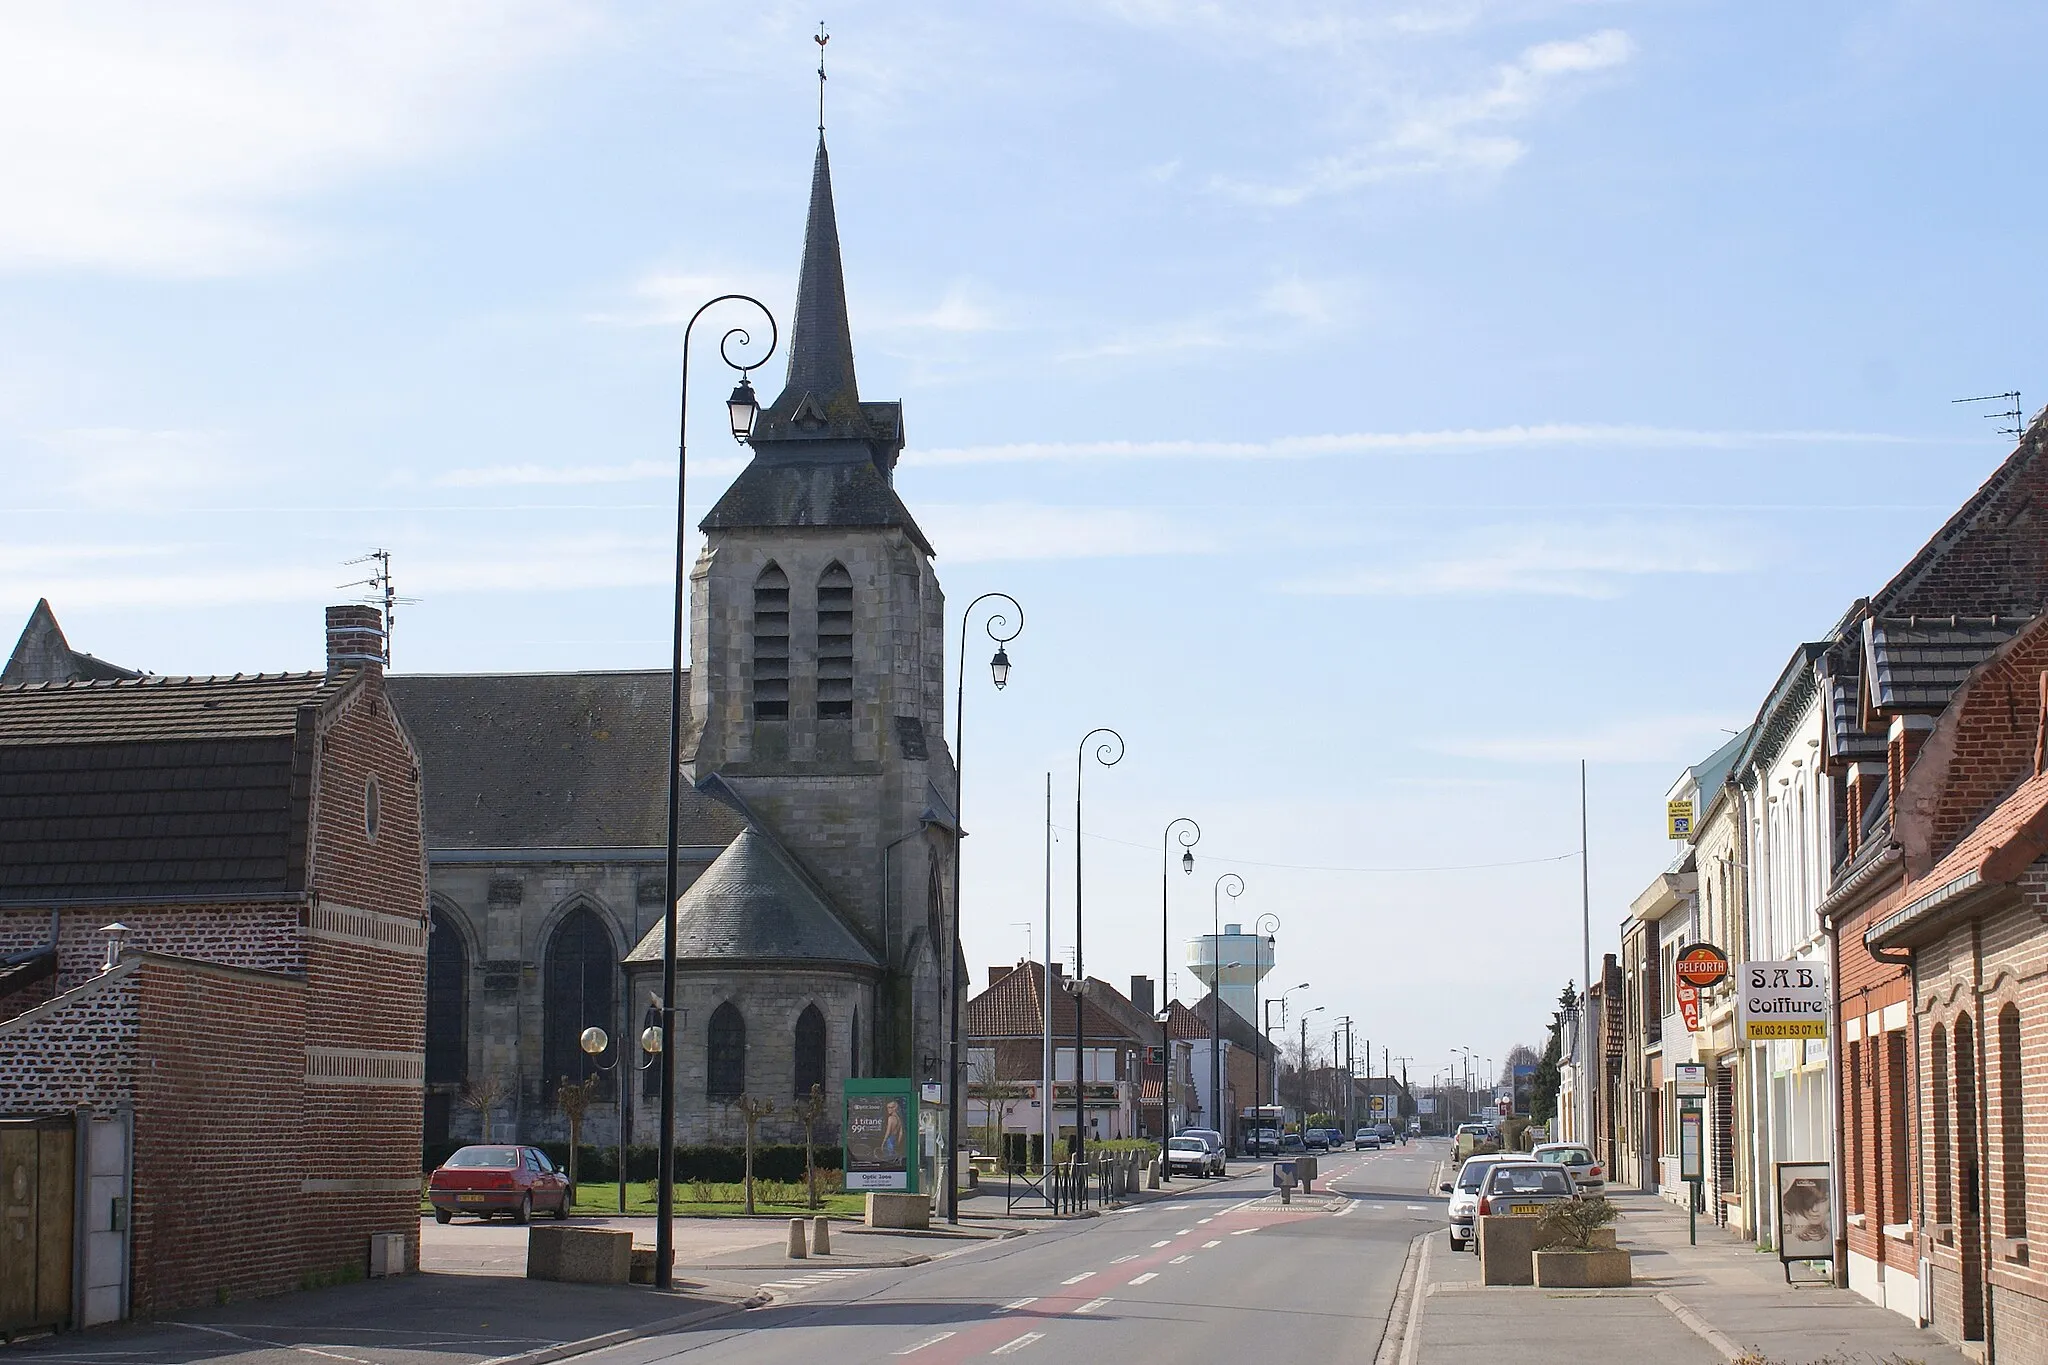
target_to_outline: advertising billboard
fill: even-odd
[[[887,1191],[916,1192],[919,1186],[918,1140],[919,1088],[907,1078],[851,1078],[845,1084],[842,1130],[845,1186],[848,1191]]]
[[[1737,973],[1740,1018],[1747,1041],[1826,1039],[1829,996],[1826,972],[1821,962],[1802,960],[1744,962]]]

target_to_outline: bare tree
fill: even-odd
[[[808,1096],[793,1103],[791,1107],[792,1115],[803,1128],[806,1158],[806,1173],[809,1207],[816,1209],[819,1205],[814,1149],[816,1127],[826,1112],[826,1101],[822,1086],[814,1083]]]
[[[504,1100],[507,1088],[503,1076],[496,1074],[489,1074],[468,1082],[464,1087],[461,1096],[462,1105],[480,1115],[481,1141],[487,1143],[492,1141],[493,1110]]]
[[[749,1215],[755,1214],[754,1157],[759,1120],[774,1113],[778,1106],[770,1100],[754,1098],[743,1094],[732,1102],[732,1107],[740,1114],[744,1127],[744,1182],[745,1212]]]
[[[1010,1168],[1003,1146],[1003,1122],[1008,1102],[1026,1097],[1027,1091],[1024,1086],[1007,1078],[1001,1065],[1002,1048],[1000,1042],[995,1047],[978,1051],[969,1064],[970,1094],[983,1102],[984,1151],[1001,1159],[1005,1170]]]
[[[595,1098],[600,1078],[594,1075],[581,1082],[573,1082],[564,1075],[558,1087],[558,1105],[569,1121],[569,1158],[568,1167],[572,1204],[579,1184],[578,1174],[581,1131],[585,1114]]]

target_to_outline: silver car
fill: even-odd
[[[1581,1192],[1591,1195],[1604,1194],[1605,1182],[1603,1168],[1589,1149],[1580,1144],[1565,1142],[1538,1144],[1530,1154],[1531,1159],[1542,1162],[1561,1164],[1569,1170],[1575,1185]]]
[[[1454,1180],[1440,1185],[1440,1191],[1449,1195],[1449,1239],[1453,1250],[1463,1250],[1474,1245],[1475,1220],[1482,1186],[1489,1171],[1505,1159],[1497,1155],[1484,1155],[1467,1158]]]
[[[1516,1159],[1497,1163],[1489,1170],[1482,1185],[1476,1211],[1479,1216],[1538,1216],[1550,1205],[1573,1199],[1578,1193],[1568,1169],[1560,1164]]]

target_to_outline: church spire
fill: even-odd
[[[832,412],[845,403],[858,403],[858,397],[827,149],[821,132],[815,159],[807,225],[791,335],[786,390],[774,406],[781,411],[809,396],[823,411]]]

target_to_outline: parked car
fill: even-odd
[[[1167,1151],[1170,1174],[1186,1173],[1201,1177],[1224,1175],[1224,1163],[1220,1152],[1213,1149],[1202,1139],[1197,1137],[1177,1136],[1169,1141]]]
[[[1280,1135],[1276,1130],[1269,1127],[1253,1130],[1248,1140],[1248,1150],[1250,1155],[1255,1156],[1277,1154],[1280,1150]]]
[[[1489,1170],[1477,1203],[1477,1215],[1539,1216],[1548,1205],[1572,1199],[1578,1192],[1568,1169],[1560,1164],[1516,1159],[1498,1163]]]
[[[1376,1132],[1383,1145],[1393,1143],[1397,1136],[1394,1126],[1390,1123],[1383,1123],[1376,1125]]]
[[[1605,1182],[1603,1168],[1586,1147],[1573,1143],[1545,1143],[1535,1147],[1530,1154],[1532,1159],[1541,1162],[1561,1164],[1569,1170],[1574,1184],[1580,1191],[1589,1194],[1604,1194]]]
[[[431,1173],[427,1187],[437,1222],[447,1224],[457,1212],[487,1220],[499,1213],[509,1213],[516,1223],[527,1223],[535,1212],[551,1212],[556,1219],[567,1218],[571,1196],[569,1180],[538,1147],[488,1144],[464,1146],[456,1151]]]
[[[1353,1136],[1353,1150],[1378,1150],[1382,1145],[1379,1136],[1373,1128],[1359,1128]]]
[[[1222,1136],[1217,1130],[1203,1129],[1183,1129],[1176,1133],[1175,1137],[1193,1138],[1202,1140],[1216,1155],[1219,1161],[1225,1160],[1227,1154]]]
[[[1442,1192],[1450,1195],[1448,1218],[1450,1244],[1455,1251],[1474,1246],[1475,1220],[1482,1186],[1489,1171],[1504,1160],[1495,1154],[1467,1158],[1455,1179],[1440,1186]]]
[[[1315,1128],[1305,1129],[1303,1141],[1307,1150],[1314,1151],[1328,1151],[1330,1147],[1330,1139],[1327,1130]]]
[[[1306,1152],[1307,1147],[1301,1134],[1294,1132],[1287,1132],[1281,1136],[1279,1149],[1280,1155],[1298,1155]]]

